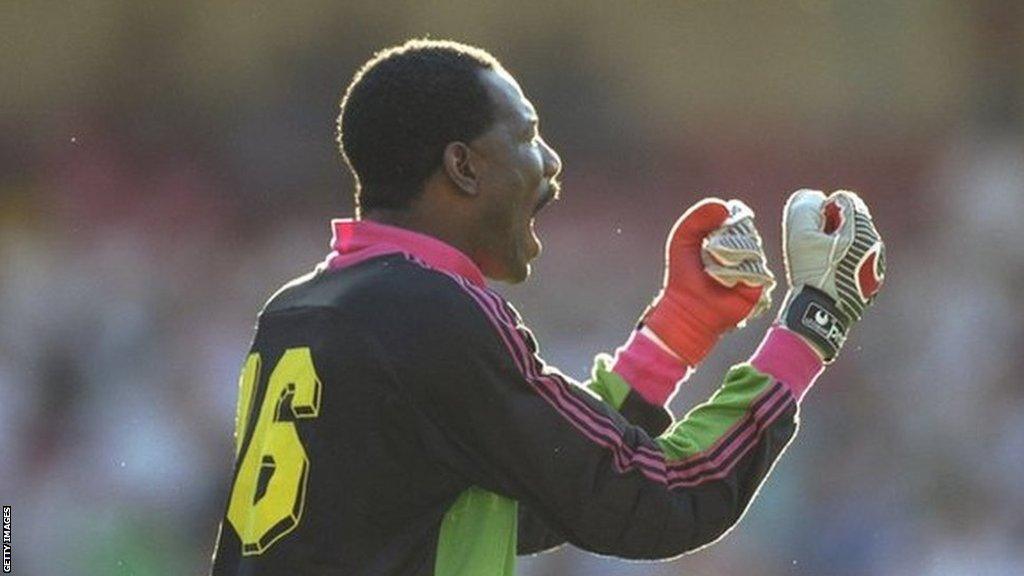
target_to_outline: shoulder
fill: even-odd
[[[485,334],[488,341],[499,332],[513,328],[516,323],[514,312],[505,300],[494,291],[484,286],[479,286],[460,276],[430,268],[411,260],[410,265],[418,269],[416,280],[390,298],[400,306],[405,306],[417,318],[421,325],[429,329],[444,330],[449,337],[458,340],[475,340],[475,344],[482,344],[480,340]]]
[[[370,314],[378,318],[406,319],[424,329],[441,328],[456,328],[467,329],[516,325],[517,319],[514,310],[494,291],[474,284],[462,277],[431,268],[401,253],[375,258],[341,270],[318,269],[288,282],[269,298],[260,315],[311,308],[333,309],[348,316]]]

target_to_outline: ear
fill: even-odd
[[[462,142],[451,142],[445,147],[443,155],[443,168],[445,172],[459,190],[468,195],[476,195],[478,190],[478,181],[477,172],[473,164],[473,153],[468,145]]]

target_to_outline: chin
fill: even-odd
[[[540,240],[532,233],[526,239],[519,242],[505,252],[505,257],[483,260],[491,265],[483,264],[481,268],[485,276],[493,280],[511,284],[519,284],[528,279],[531,273],[531,262],[539,256],[542,250]]]
[[[527,263],[516,269],[505,282],[511,284],[518,284],[527,280],[531,273],[531,267],[529,263]]]
[[[483,269],[484,276],[492,280],[512,284],[518,284],[523,282],[530,276],[531,270],[531,265],[527,262],[508,262],[492,269]]]

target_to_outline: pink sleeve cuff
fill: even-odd
[[[816,352],[801,337],[782,326],[776,325],[771,327],[750,361],[754,368],[773,377],[786,386],[799,401],[823,370],[824,364]]]
[[[659,406],[665,405],[676,389],[679,382],[685,379],[690,368],[685,362],[671,354],[638,330],[633,332],[626,344],[616,350],[612,370],[626,381],[630,387],[643,397],[646,401]]]

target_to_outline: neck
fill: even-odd
[[[469,239],[469,235],[463,233],[451,218],[446,218],[440,215],[425,214],[421,209],[397,209],[378,208],[365,211],[360,219],[397,227],[427,235],[442,241],[454,247],[470,257],[474,254],[473,244]]]

